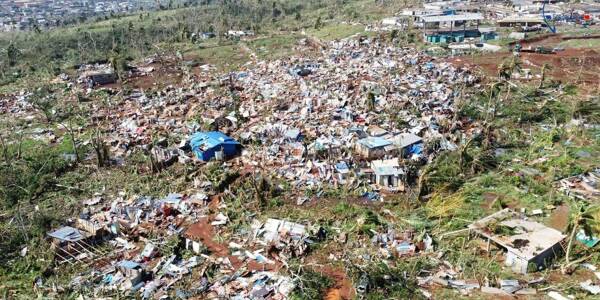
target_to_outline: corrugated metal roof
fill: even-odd
[[[512,15],[514,16],[509,16],[497,21],[497,23],[541,23],[545,20],[540,16],[534,15],[522,16],[518,16]]]
[[[398,147],[403,148],[422,141],[422,138],[414,134],[410,133],[402,133],[394,137],[393,141]]]
[[[64,241],[76,242],[84,238],[83,234],[77,229],[69,226],[65,226],[53,232],[48,233],[48,235],[54,238]]]
[[[369,148],[375,148],[384,147],[392,144],[391,142],[383,138],[379,137],[368,137],[358,141],[358,143],[365,146]]]
[[[404,174],[404,170],[399,167],[399,163],[397,159],[388,159],[386,160],[375,160],[371,162],[371,167],[376,175],[399,175]]]
[[[425,16],[421,18],[423,22],[427,23],[438,22],[467,21],[482,20],[484,19],[482,15],[478,13],[466,13],[464,14],[447,15],[433,16]]]
[[[375,174],[380,175],[400,175],[404,174],[403,170],[393,166],[380,166],[378,167],[374,167],[373,169]]]
[[[127,260],[122,260],[124,261],[119,262],[118,266],[127,269],[135,269],[142,266],[139,263]]]

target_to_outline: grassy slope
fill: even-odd
[[[498,120],[495,128],[517,139],[531,142],[511,149],[499,159],[499,167],[465,179],[465,184],[456,191],[433,200],[427,206],[403,197],[389,199],[383,206],[369,206],[347,199],[356,195],[344,190],[329,191],[326,198],[318,200],[316,205],[298,207],[283,201],[272,201],[272,206],[262,212],[260,217],[287,217],[291,220],[322,224],[332,232],[339,230],[350,234],[350,243],[368,244],[369,229],[384,230],[388,225],[400,230],[410,227],[430,232],[434,237],[448,231],[462,228],[470,222],[506,205],[531,209],[568,203],[568,199],[554,190],[552,185],[556,179],[575,174],[594,166],[594,158],[600,156],[600,144],[597,131],[567,128],[546,130],[540,127],[540,123],[520,124],[509,116],[522,108],[518,102],[507,105],[506,116]],[[99,170],[80,168],[65,173],[57,179],[57,184],[77,189],[57,189],[44,194],[38,203],[41,209],[54,217],[47,226],[51,227],[59,224],[62,219],[79,212],[80,200],[102,189],[108,196],[124,190],[128,195],[139,194],[162,196],[169,192],[186,190],[190,185],[189,170],[179,167],[171,168],[157,176],[138,172],[137,166],[145,162],[138,157],[130,159],[128,167]],[[235,69],[249,59],[248,49],[253,50],[260,59],[280,58],[293,51],[293,46],[302,35],[296,34],[274,34],[247,41],[222,45],[206,43],[203,49],[187,43],[178,45],[187,55],[194,56],[225,69]],[[15,265],[7,265],[0,268],[1,288],[17,290],[27,299],[31,292],[30,285],[34,277],[39,275],[50,262],[44,241],[37,239],[30,243],[31,254],[25,259],[16,261]],[[511,278],[514,274],[503,269],[499,263],[465,250],[475,248],[475,240],[464,245],[462,238],[440,241],[440,247],[448,251],[447,257],[452,263],[465,269],[465,278]],[[331,21],[318,31],[307,25],[306,34],[326,40],[345,37],[363,31],[363,26],[338,23]],[[331,240],[321,243],[311,258],[325,263],[329,258],[321,252],[347,251],[352,253],[352,246],[340,246]],[[384,13],[384,9],[365,5],[367,0],[350,6],[364,11],[366,20]],[[85,30],[105,30],[114,22],[125,24],[130,20],[136,20],[137,15],[123,19],[84,25]],[[554,107],[541,123],[553,125],[552,119],[564,111],[566,107]],[[65,270],[61,275],[48,280],[64,283],[74,270]],[[450,298],[461,298],[454,291],[446,290],[441,293]],[[517,175],[520,170],[541,172],[536,175]],[[581,149],[591,153],[591,158],[577,155]],[[57,152],[69,151],[68,146],[62,143]],[[412,264],[414,259],[407,259],[399,264]],[[175,12],[158,12],[163,16],[170,16]],[[536,109],[532,103],[525,103],[528,109]],[[573,282],[563,281],[560,286],[569,286]],[[499,196],[497,200],[490,202],[491,196]],[[325,16],[326,10],[314,13]],[[541,221],[551,218],[549,212]],[[59,30],[52,34],[66,33]],[[77,30],[76,27],[62,30]],[[598,262],[597,256],[591,262]]]

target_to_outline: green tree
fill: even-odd
[[[109,55],[108,60],[112,68],[117,79],[121,79],[122,75],[123,72],[126,71],[126,66],[127,68],[126,62],[121,53],[119,49],[115,47],[111,50]]]
[[[398,30],[395,29],[391,31],[390,36],[390,41],[393,42],[398,36]]]
[[[20,55],[20,52],[13,43],[10,43],[6,51],[7,58],[9,65],[10,66],[14,66],[17,62],[18,59]]]

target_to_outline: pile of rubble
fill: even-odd
[[[204,155],[202,151],[193,151],[200,160],[223,159],[242,154],[230,163],[233,169],[259,168],[273,171],[272,175],[289,181],[295,189],[314,188],[325,184],[354,186],[361,182],[371,183],[375,190],[403,191],[406,182],[415,177],[405,166],[409,161],[424,164],[432,160],[439,151],[454,150],[461,141],[478,131],[478,127],[466,119],[457,118],[455,114],[455,100],[477,83],[477,78],[468,72],[428,56],[414,49],[392,47],[372,39],[362,38],[331,42],[316,59],[309,61],[302,57],[291,57],[284,60],[262,61],[244,67],[242,71],[219,75],[207,68],[185,80],[179,87],[171,86],[151,94],[138,89],[124,96],[124,101],[116,106],[106,107],[96,103],[92,119],[105,128],[112,158],[121,161],[139,148],[151,154],[162,168],[177,162],[191,163],[190,143],[196,134],[219,135],[242,145],[243,150],[223,156],[212,154],[227,145],[223,142],[214,141],[210,155]]]
[[[242,231],[234,234],[227,243],[218,243],[213,240],[214,230],[228,222],[228,217],[221,213],[213,216],[208,215],[208,195],[201,193],[188,195],[172,193],[161,199],[137,196],[127,199],[120,197],[110,200],[99,195],[84,202],[85,208],[79,217],[68,225],[49,232],[58,264],[82,263],[90,266],[90,270],[74,278],[70,285],[78,290],[87,285],[95,296],[107,295],[114,291],[129,293],[139,293],[143,299],[159,298],[173,290],[178,282],[192,280],[194,284],[188,291],[176,290],[177,295],[184,298],[200,295],[223,297],[284,299],[295,287],[290,277],[278,274],[277,270],[291,258],[305,256],[314,240],[324,239],[325,234],[322,229],[276,219],[269,219],[264,223],[254,218],[250,231]],[[110,251],[106,249],[104,245],[110,245]]]
[[[559,185],[559,189],[568,195],[582,200],[589,200],[600,199],[600,168],[597,168],[589,172],[560,180]]]
[[[402,191],[415,174],[406,168],[406,164],[424,164],[432,160],[439,151],[453,150],[467,137],[479,131],[478,126],[469,120],[458,118],[455,113],[455,100],[477,85],[477,78],[468,72],[436,59],[414,49],[394,47],[370,38],[349,38],[329,43],[320,49],[320,54],[311,60],[298,56],[272,61],[260,61],[246,65],[238,72],[219,74],[208,65],[186,75],[181,83],[150,91],[139,89],[112,92],[123,99],[119,103],[91,102],[91,126],[100,128],[112,162],[122,165],[133,152],[141,151],[152,158],[154,168],[164,168],[176,163],[190,164],[194,155],[200,160],[223,159],[239,156],[229,165],[235,170],[250,169],[274,170],[271,175],[289,181],[294,189],[316,188],[325,185],[338,185],[356,186],[360,183],[370,183],[375,190]],[[83,84],[91,94],[100,85],[113,82],[116,76],[109,64],[82,66],[76,83]],[[210,155],[201,155],[203,150],[190,152],[192,139],[200,133],[215,132],[240,145],[239,150],[219,157],[218,148],[224,148],[226,143],[217,141],[211,144]],[[31,94],[21,94],[2,102],[3,110],[31,116],[33,108],[27,102]],[[150,58],[147,62],[131,68],[129,76],[151,73],[156,58]],[[107,90],[120,88],[118,84],[102,87]]]

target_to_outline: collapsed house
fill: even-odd
[[[255,236],[271,246],[269,251],[274,256],[280,259],[286,260],[292,257],[298,257],[304,254],[308,251],[310,240],[308,239],[307,228],[306,226],[296,223],[277,219],[269,219],[263,224],[259,224],[255,222],[252,227],[253,227]]]
[[[185,238],[185,248],[197,254],[201,254],[203,250],[204,246],[202,243],[201,238],[202,226],[206,225],[198,222],[189,226],[183,235]]]
[[[136,262],[127,260],[123,260],[117,264],[117,270],[124,276],[123,281],[121,284],[121,289],[126,290],[138,291],[143,285],[142,279],[145,271],[142,265]]]
[[[577,198],[583,200],[595,200],[600,199],[600,167],[586,173],[562,179],[558,184],[561,191],[572,197]]]
[[[103,68],[99,69],[91,70],[83,72],[80,76],[80,80],[84,82],[89,88],[96,86],[105,85],[117,82],[117,76],[111,68]]]
[[[64,226],[46,234],[52,239],[52,247],[57,258],[57,262],[61,264],[66,263],[72,264],[86,260],[97,259],[103,255],[92,245],[95,244],[96,232],[89,232],[69,226]]]
[[[350,170],[346,162],[342,161],[343,162],[340,162],[335,165],[335,169],[338,182],[342,184],[345,184],[348,179],[350,174]]]
[[[306,231],[306,227],[303,225],[283,220],[273,219],[268,219],[262,227],[256,229],[256,236],[260,236],[263,240],[267,242],[271,242],[279,240],[283,236],[288,235],[296,238],[300,238],[305,235]]]
[[[566,236],[557,230],[536,222],[530,221],[520,214],[508,208],[506,208],[471,224],[468,226],[469,230],[487,239],[488,249],[491,241],[506,252],[505,261],[505,265],[511,268],[513,271],[524,274],[533,270],[537,271],[548,266],[552,260],[561,254],[564,250],[562,243]]]

